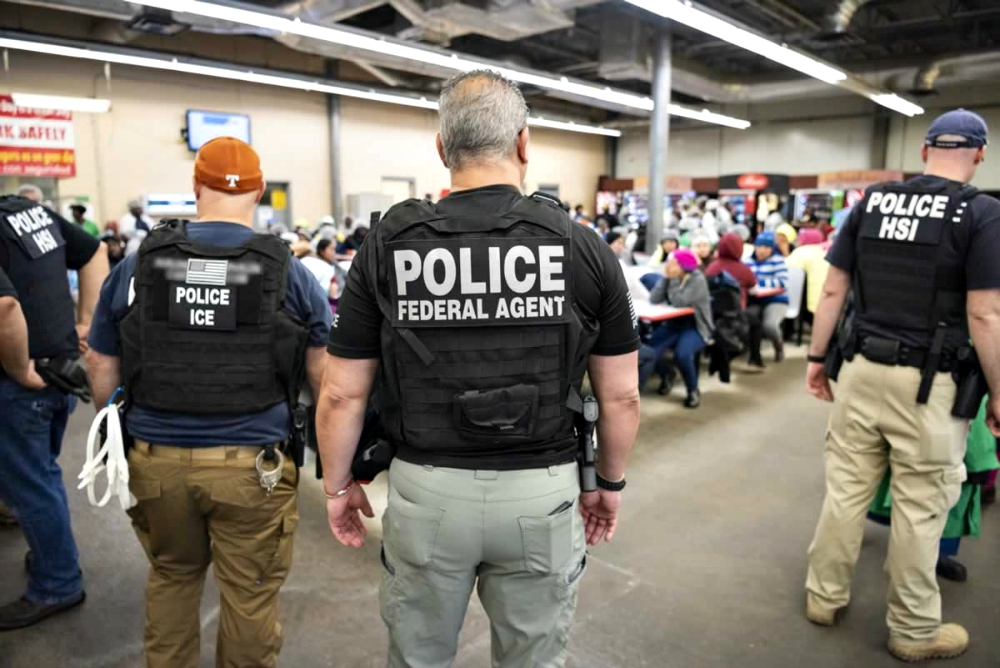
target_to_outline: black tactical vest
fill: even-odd
[[[879,326],[883,330],[907,330],[930,335],[941,324],[948,330],[947,340],[953,344],[967,340],[965,266],[970,236],[966,218],[969,201],[979,193],[975,188],[949,183],[937,188],[919,187],[902,183],[891,183],[872,187],[859,205],[862,211],[856,249],[855,302],[858,308],[856,324],[863,330],[866,324]]]
[[[156,227],[140,245],[134,275],[135,299],[120,326],[122,346],[122,379],[132,402],[145,408],[187,414],[246,414],[259,412],[296,396],[303,377],[307,329],[283,311],[291,255],[277,236],[256,235],[240,247],[230,248],[202,245],[187,239],[185,222],[175,222]]]
[[[6,246],[9,263],[5,270],[16,290],[27,323],[29,338],[29,356],[33,359],[62,357],[78,358],[74,308],[68,282],[65,248],[66,244],[57,221],[58,214],[32,201],[16,196],[0,197],[0,242]]]
[[[466,467],[480,461],[483,468],[516,468],[518,462],[574,447],[573,410],[579,408],[579,389],[597,327],[583,322],[575,307],[570,269],[572,265],[571,220],[547,198],[521,197],[510,211],[472,216],[443,216],[428,202],[413,199],[393,207],[374,230],[377,258],[377,298],[384,317],[381,337],[383,350],[381,405],[385,429],[407,461]]]

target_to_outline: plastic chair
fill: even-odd
[[[803,269],[796,267],[788,267],[788,278],[785,286],[786,294],[788,298],[789,306],[784,319],[796,322],[798,329],[798,340],[797,345],[802,345],[802,315],[804,302],[806,274]]]

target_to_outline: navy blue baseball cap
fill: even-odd
[[[925,146],[940,148],[979,148],[987,145],[988,128],[984,119],[976,113],[961,108],[944,113],[931,124],[925,138]],[[961,137],[965,140],[939,140],[938,138],[946,135]]]

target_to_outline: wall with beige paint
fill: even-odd
[[[180,137],[187,108],[245,113],[251,117],[252,142],[261,157],[266,179],[291,182],[292,217],[315,220],[333,209],[326,98],[322,95],[187,75],[113,65],[110,87],[104,79],[102,64],[11,51],[9,72],[0,82],[0,93],[23,92],[108,97],[113,101],[111,113],[97,115],[75,114],[77,145],[77,178],[60,180],[59,191],[62,198],[89,196],[100,222],[121,217],[129,199],[150,192],[176,193],[189,192],[194,157]],[[438,160],[434,144],[438,121],[435,112],[344,98],[341,145],[343,193],[380,192],[382,177],[415,178],[415,196],[448,188],[448,173]],[[530,192],[540,184],[558,184],[563,197],[591,208],[598,178],[605,170],[604,138],[546,130],[533,131],[534,142],[526,185]]]
[[[427,192],[437,197],[441,190],[449,187],[449,173],[439,160],[434,140],[438,129],[437,112],[374,103],[345,97],[342,103],[343,126],[340,149],[343,168],[342,185],[344,193],[380,192],[382,178],[415,178],[415,196],[421,197]],[[600,137],[533,128],[525,190],[531,193],[541,185],[559,185],[560,197],[573,203],[583,203],[588,210],[593,208],[598,178],[606,171],[604,139]]]
[[[252,140],[268,180],[291,182],[292,215],[314,220],[331,209],[331,177],[328,151],[329,137],[325,99],[319,95],[193,76],[114,66],[110,86],[104,81],[101,64],[11,51],[11,69],[0,85],[4,91],[109,97],[113,103],[110,114],[76,114],[74,119],[77,141],[77,178],[60,180],[60,198],[88,196],[94,204],[98,221],[116,219],[125,213],[127,200],[149,192],[174,193],[190,192],[194,156],[180,136],[187,108],[247,113],[251,118]]]

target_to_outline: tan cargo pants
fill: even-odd
[[[579,484],[576,464],[518,471],[481,471],[417,466],[395,459],[390,468],[388,507],[384,516],[383,575],[380,598],[382,616],[389,632],[388,668],[448,668],[456,655],[459,633],[474,587],[491,621],[492,668],[561,668],[564,664],[569,631],[575,611],[579,584],[586,565],[583,523],[578,508]]]
[[[892,469],[892,494],[891,535],[885,567],[889,577],[887,625],[893,635],[914,639],[933,638],[941,623],[941,598],[935,572],[939,543],[950,508],[957,502],[966,473],[963,463],[968,422],[953,418],[950,413],[957,388],[949,374],[937,373],[927,405],[916,404],[921,371],[910,367],[878,365],[859,356],[842,368],[826,441],[826,497],[809,555],[807,594],[821,609],[838,609],[848,605],[854,569],[862,543],[867,511],[888,466]]]
[[[298,522],[297,493],[298,471],[289,457],[281,480],[270,496],[261,488],[253,465],[260,447],[174,448],[139,442],[129,453],[130,487],[139,504],[129,511],[135,532],[151,564],[146,591],[145,651],[147,668],[197,668],[200,663],[200,605],[206,570],[213,561],[216,580],[221,596],[216,661],[218,668],[275,668],[282,640],[278,606],[279,591],[291,568],[294,533]]]

